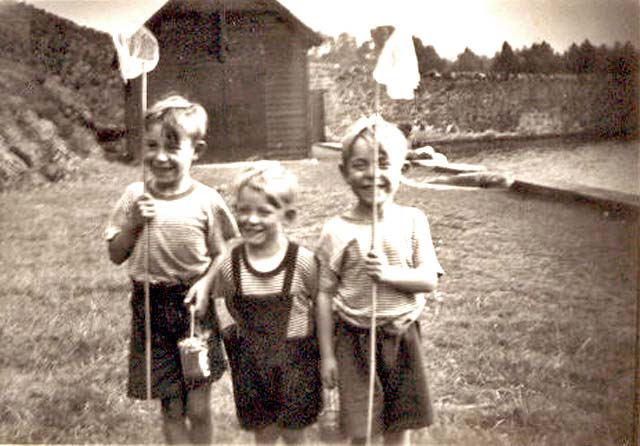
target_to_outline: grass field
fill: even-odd
[[[415,434],[415,444],[491,445],[632,445],[632,418],[635,321],[637,232],[635,220],[629,215],[609,215],[583,205],[545,201],[498,190],[450,191],[419,191],[402,188],[397,201],[419,207],[429,215],[439,257],[447,273],[438,290],[445,303],[431,303],[422,320],[425,356],[437,415],[435,426]],[[129,311],[125,270],[109,263],[101,233],[109,210],[127,183],[139,177],[138,169],[89,160],[77,180],[32,191],[8,192],[0,195],[0,272],[2,312],[0,355],[0,443],[160,443],[159,411],[156,404],[130,401],[125,396]],[[302,183],[300,218],[290,230],[292,238],[312,247],[324,219],[349,207],[350,197],[331,158],[315,164],[306,161],[289,164]],[[213,399],[217,443],[249,444],[251,437],[237,429],[228,374],[214,386]],[[222,190],[225,197],[238,167],[196,167],[193,176]],[[315,426],[309,433],[310,443],[318,440]]]

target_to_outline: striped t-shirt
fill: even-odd
[[[371,219],[357,219],[350,215],[341,215],[331,219],[324,225],[319,242],[317,252],[320,263],[319,289],[333,296],[333,306],[339,316],[348,323],[360,327],[369,327],[372,309],[371,300],[371,288],[372,280],[366,272],[365,260],[371,246]],[[417,208],[395,205],[385,210],[384,218],[377,222],[376,231],[380,248],[390,265],[413,268],[426,264],[439,275],[443,274],[443,270],[437,258],[431,236],[427,217]],[[380,324],[414,317],[424,306],[425,298],[423,294],[404,292],[390,285],[381,283],[377,286],[377,298],[376,317]]]
[[[146,232],[149,231],[149,283],[191,283],[205,273],[214,258],[222,252],[222,248],[227,240],[238,237],[238,230],[234,219],[223,199],[215,190],[197,181],[193,181],[192,187],[183,193],[168,197],[155,194],[149,188],[148,193],[154,198],[156,215],[142,230],[128,262],[128,271],[131,278],[137,281],[144,281],[144,253],[146,246]],[[136,200],[143,194],[143,182],[136,182],[129,185],[117,203],[109,220],[105,233],[105,239],[110,240],[116,236],[131,217]]]
[[[313,253],[300,245],[298,251],[291,286],[292,305],[287,326],[287,338],[293,338],[304,337],[312,334],[314,323],[314,302],[317,285],[317,262]],[[239,264],[240,268],[240,277],[243,294],[260,297],[262,295],[267,296],[282,292],[286,272],[286,268],[275,268],[273,273],[267,272],[253,273],[246,263],[246,256],[241,255]],[[233,276],[232,260],[229,252],[223,261],[218,274],[215,297],[231,298],[236,291]],[[233,310],[229,308],[229,312],[233,318]]]

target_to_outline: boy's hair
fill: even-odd
[[[279,209],[287,208],[293,205],[296,197],[298,186],[298,182],[296,176],[285,168],[278,161],[260,161],[255,163],[249,168],[242,172],[236,183],[235,190],[237,197],[241,190],[247,187],[265,194],[267,201],[273,206]]]
[[[206,133],[208,121],[207,111],[200,104],[192,102],[182,96],[173,94],[160,100],[147,110],[144,121],[145,129],[148,129],[152,124],[159,123],[181,133],[185,134],[194,140],[199,140],[203,139]]]
[[[375,141],[388,152],[393,151],[402,151],[405,156],[408,151],[408,140],[400,129],[395,125],[383,119],[381,116],[372,115],[369,117],[363,117],[359,119],[349,128],[341,141],[342,145],[342,164],[346,166],[352,155],[354,143],[359,139],[363,138],[371,144]]]

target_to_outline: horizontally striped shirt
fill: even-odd
[[[155,201],[156,216],[148,222],[141,232],[128,262],[128,273],[133,280],[144,281],[144,253],[146,246],[146,233],[149,232],[149,282],[154,283],[191,283],[205,273],[214,258],[222,252],[225,241],[238,236],[238,232],[235,221],[223,199],[215,190],[194,180],[192,187],[184,193],[168,197],[154,194],[152,190],[148,191]],[[110,241],[120,232],[133,213],[136,200],[143,194],[143,182],[136,182],[129,185],[115,206],[105,231],[105,238]]]
[[[314,300],[317,287],[317,262],[313,253],[300,245],[298,252],[291,287],[292,304],[287,327],[287,338],[294,338],[307,336],[312,333],[314,326]],[[257,275],[251,272],[245,263],[244,256],[240,256],[240,277],[243,294],[255,296],[266,296],[280,293],[283,288],[286,271],[284,268],[276,274],[264,273]],[[222,262],[216,283],[215,297],[227,298],[232,296],[236,292],[233,277],[232,260],[229,253]],[[233,318],[233,310],[229,308],[229,312]]]
[[[371,247],[371,219],[357,219],[349,214],[331,218],[324,226],[318,244],[317,254],[321,264],[319,282],[319,290],[334,296],[333,306],[339,316],[348,323],[360,327],[369,327],[372,312],[371,297],[371,288],[372,280],[366,272],[365,263],[366,256]],[[444,273],[435,253],[427,218],[422,211],[416,208],[394,205],[385,210],[385,216],[377,222],[376,232],[380,248],[390,265],[412,268],[426,265],[440,275]],[[425,298],[423,293],[411,293],[402,291],[390,285],[381,283],[377,286],[377,319],[380,324],[405,319],[415,319],[424,306]]]

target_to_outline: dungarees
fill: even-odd
[[[276,423],[281,427],[293,429],[302,428],[314,422],[321,408],[321,382],[319,370],[319,354],[317,340],[314,335],[303,338],[287,339],[287,330],[292,304],[291,287],[295,270],[298,246],[290,242],[283,263],[273,272],[279,274],[283,266],[285,270],[281,292],[273,295],[248,295],[243,292],[240,271],[244,248],[242,244],[233,250],[231,255],[235,292],[233,296],[226,299],[226,306],[237,321],[224,331],[225,347],[231,368],[237,416],[241,427],[248,429],[258,429]]]

